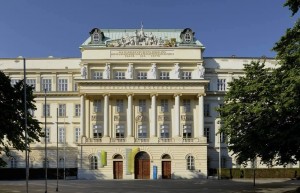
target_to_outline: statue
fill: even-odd
[[[127,79],[132,79],[133,77],[133,66],[130,62],[127,69]]]
[[[152,78],[152,79],[156,79],[156,64],[154,63],[152,63],[152,68],[151,66],[150,74]]]
[[[174,79],[180,79],[180,68],[179,63],[175,63],[174,66]]]
[[[87,74],[87,70],[85,66],[84,65],[81,69],[81,75],[82,79],[86,79],[87,77],[86,78]]]
[[[205,70],[204,65],[202,64],[198,64],[198,69],[197,74],[198,72],[197,77],[200,78],[204,78]]]
[[[104,69],[103,79],[110,79],[110,64],[108,63],[106,63],[105,70]]]

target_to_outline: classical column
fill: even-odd
[[[174,109],[175,117],[174,122],[175,127],[173,131],[173,133],[172,131],[174,137],[180,137],[180,98],[181,94],[177,93],[178,94],[174,94],[175,100],[175,105]]]
[[[150,124],[151,125],[150,132],[150,137],[157,137],[157,129],[156,131],[157,121],[156,100],[157,94],[153,94],[149,95],[151,96],[151,116],[152,118]]]
[[[199,102],[199,137],[204,137],[204,98],[205,94],[198,94]]]
[[[80,111],[81,109],[80,116],[81,114],[80,119],[80,127],[82,131],[82,135],[85,137],[86,136],[85,123],[85,96],[83,94],[80,96],[81,102],[81,107]]]
[[[127,93],[128,100],[128,104],[127,119],[127,137],[132,137],[132,127],[133,129],[132,118],[133,113],[132,109],[133,95],[132,93],[128,94]]]
[[[108,123],[109,125],[109,94],[105,94],[103,95],[104,97],[104,137],[108,137],[109,130],[108,126],[109,127]]]
[[[86,99],[85,102],[86,102],[85,106],[86,110],[85,115],[86,113],[85,120],[86,120],[85,123],[85,127],[88,132],[87,133],[88,138],[93,138],[93,128],[91,133],[90,118],[90,104],[91,106],[90,101],[90,99]]]

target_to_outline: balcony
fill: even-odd
[[[136,138],[135,141],[135,143],[149,143],[150,139],[148,138]]]
[[[158,143],[171,143],[175,142],[175,139],[171,138],[158,138]]]

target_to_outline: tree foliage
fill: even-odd
[[[223,125],[221,132],[224,132],[228,137],[229,149],[236,155],[239,162],[242,163],[253,160],[259,156],[263,162],[267,164],[274,160],[276,165],[285,165],[289,163],[295,163],[300,160],[300,20],[298,19],[293,28],[287,29],[286,33],[275,45],[273,50],[277,52],[276,58],[279,62],[279,66],[274,69],[265,68],[264,63],[257,62],[253,62],[249,65],[245,65],[245,76],[229,84],[230,88],[225,97],[225,105],[219,109]],[[288,0],[285,5],[290,7],[294,15],[298,11],[300,3],[299,0]]]
[[[24,105],[24,88],[23,81],[20,81],[13,86],[12,86],[10,82],[10,78],[0,71],[0,107],[1,111],[0,118],[0,154],[10,156],[10,152],[9,149],[12,148],[23,151],[26,150],[25,135],[25,121],[24,116],[25,112]],[[26,95],[27,99],[26,103],[27,107],[27,122],[28,144],[35,141],[39,141],[39,137],[43,136],[42,130],[40,126],[38,121],[32,117],[28,110],[30,109],[34,110],[36,109],[35,104],[33,93],[33,88],[27,85],[26,90],[27,91]],[[0,166],[5,166],[6,164],[0,156]]]

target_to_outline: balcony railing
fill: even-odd
[[[149,138],[136,138],[135,141],[135,143],[149,143]]]
[[[126,138],[112,138],[111,141],[113,143],[125,143],[126,142]]]
[[[86,143],[101,143],[102,142],[102,138],[86,138]]]
[[[184,143],[194,143],[199,142],[199,138],[183,138],[182,141]]]
[[[171,143],[175,141],[173,138],[159,138],[158,141],[160,143]]]

